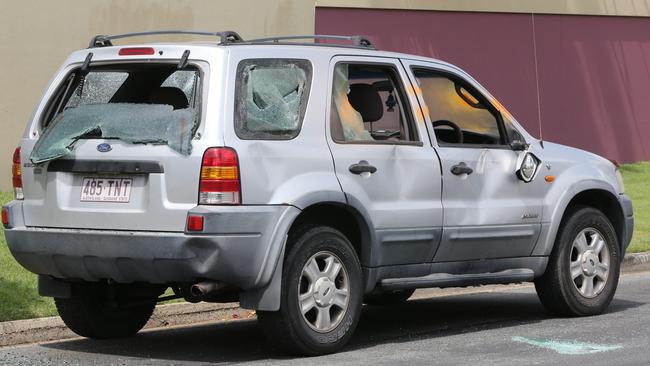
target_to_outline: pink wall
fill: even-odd
[[[588,150],[622,162],[650,160],[650,18],[549,15],[534,15],[540,86],[540,100],[544,139]],[[531,14],[476,13],[332,8],[316,8],[316,34],[366,34],[379,49],[410,53],[437,58],[456,64],[470,73],[496,96],[531,134],[539,136],[533,43],[533,23]]]

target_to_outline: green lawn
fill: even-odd
[[[18,265],[10,254],[5,241],[2,227],[0,225],[0,321],[30,318],[57,315],[52,299],[38,296],[36,288],[36,276],[28,272]],[[635,213],[635,230],[633,240],[628,252],[635,252],[650,251],[650,162],[630,164],[622,166],[621,170],[624,176],[626,192],[630,195],[633,201]],[[12,199],[12,194],[0,192],[0,202],[5,203]]]
[[[37,283],[36,276],[22,268],[12,257],[5,242],[4,230],[0,224],[0,321],[49,316],[56,315],[56,310],[53,302],[51,298],[40,297],[37,293]],[[0,200],[3,204],[9,201],[13,198],[13,193],[0,192]]]

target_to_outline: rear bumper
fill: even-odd
[[[283,205],[279,206],[247,206],[219,207],[198,206],[190,212],[204,216],[204,230],[201,234],[134,231],[119,231],[47,228],[14,226],[4,231],[10,251],[19,263],[31,272],[61,279],[78,279],[88,281],[110,279],[120,283],[140,282],[165,283],[193,282],[199,279],[209,279],[218,280],[245,290],[264,286],[269,282],[282,251],[289,226],[300,210],[292,206]],[[10,216],[21,222],[20,204],[9,204]]]

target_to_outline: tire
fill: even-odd
[[[618,284],[620,268],[620,248],[615,231],[611,223],[603,213],[593,208],[580,206],[569,211],[560,226],[553,251],[544,275],[535,280],[535,288],[542,303],[551,313],[561,316],[584,316],[600,314],[607,308],[613,298]],[[601,245],[598,237],[605,241]],[[601,265],[607,263],[607,270]]]
[[[412,295],[415,291],[415,289],[404,289],[406,290],[383,291],[377,291],[364,295],[364,303],[368,305],[375,306],[393,306],[401,304],[407,301]]]
[[[349,341],[357,325],[360,316],[362,301],[362,272],[356,253],[348,239],[340,231],[324,226],[310,226],[289,237],[290,247],[284,261],[282,277],[281,305],[279,311],[270,312],[258,311],[258,319],[270,341],[280,348],[291,353],[303,355],[320,355],[338,351]],[[300,302],[306,310],[303,315]],[[342,296],[347,290],[347,298]]]
[[[108,286],[101,283],[74,285],[72,296],[68,298],[55,298],[55,303],[59,314],[67,327],[80,336],[95,339],[114,339],[127,337],[135,334],[144,327],[152,314],[156,304],[157,297],[139,297],[127,302],[124,298],[112,301],[107,301]]]

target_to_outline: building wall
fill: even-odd
[[[316,0],[316,7],[330,7],[376,9],[424,10],[447,11],[481,12],[522,13],[576,15],[627,16],[650,16],[650,0]]]
[[[112,34],[157,29],[234,30],[246,38],[282,34],[313,34],[314,20],[314,5],[312,1],[298,0],[267,0],[263,1],[243,0],[228,2],[209,0],[61,0],[54,1],[22,0],[18,1],[1,1],[0,22],[0,103],[0,190],[11,189],[10,175],[11,155],[40,96],[54,72],[71,51],[86,47],[92,36],[98,34]],[[159,38],[170,40],[192,39],[187,37]],[[129,42],[152,40],[157,38],[139,38]]]
[[[326,34],[366,34],[380,49],[410,53],[442,59],[464,68],[495,95],[533,135],[539,136],[534,40],[537,46],[541,119],[544,139],[582,148],[622,162],[650,160],[650,105],[647,101],[650,89],[650,17],[539,14],[483,12],[316,7],[316,32]],[[358,1],[352,3],[379,3],[379,1]]]

